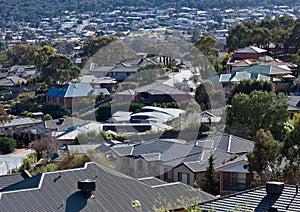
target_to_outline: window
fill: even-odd
[[[48,96],[48,102],[51,102],[51,96]]]
[[[56,97],[53,97],[53,102],[56,102]]]
[[[64,98],[60,97],[60,103],[64,103]]]
[[[190,184],[190,178],[189,174],[184,173],[180,172],[178,172],[178,181],[179,181],[185,184]]]

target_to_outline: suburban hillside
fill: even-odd
[[[255,6],[289,5],[293,5],[299,2],[295,0],[251,0],[247,1],[243,0],[225,0],[221,1],[215,0],[188,0],[190,1],[182,0],[117,0],[25,0],[27,1],[19,0],[2,0],[0,3],[0,8],[1,12],[0,21],[34,21],[43,17],[55,17],[59,15],[64,11],[75,11],[79,12],[96,11],[100,12],[119,7],[126,6],[149,7],[173,7],[177,8],[184,7],[193,7],[204,10],[211,8],[216,8],[220,9],[229,8],[241,8]]]

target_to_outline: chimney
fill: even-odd
[[[94,190],[95,192],[96,184],[95,180],[85,179],[87,180],[78,181],[78,188],[83,196],[86,198],[88,198],[92,197],[92,193]]]
[[[266,191],[269,196],[269,194],[272,195],[281,194],[284,188],[284,184],[283,182],[279,182],[271,181],[272,182],[268,182],[266,185]]]

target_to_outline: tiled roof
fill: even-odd
[[[13,119],[3,125],[5,128],[8,127],[12,127],[33,125],[43,122],[40,120],[35,119],[28,117],[17,117]]]
[[[167,183],[155,177],[147,177],[145,178],[141,178],[137,179],[137,180],[146,184],[150,186],[154,186],[166,184]]]
[[[22,133],[28,133],[44,136],[51,136],[51,130],[46,128],[44,122],[28,127],[25,128],[19,131]]]
[[[72,84],[68,84],[60,88],[52,88],[46,93],[46,97],[47,96],[65,97],[63,98],[71,97],[88,97],[93,95],[95,91],[89,83],[74,83]]]
[[[244,47],[246,48],[239,49],[233,52],[238,53],[264,53],[268,51],[254,46],[250,46],[248,47]]]
[[[156,139],[139,143],[128,145],[125,144],[112,146],[112,150],[119,156],[125,156],[142,157],[146,160],[152,160],[160,161],[164,166],[175,167],[185,163],[190,164],[191,170],[203,171],[200,165],[204,163],[209,157],[211,152],[216,154],[215,157],[217,165],[220,166],[234,154],[240,154],[252,151],[254,147],[254,142],[231,135],[223,134],[217,134],[215,135],[211,135],[205,138],[199,140],[186,143],[178,142],[174,142],[173,140],[163,139]]]
[[[161,198],[170,204],[171,209],[176,208],[184,208],[183,204],[176,201],[183,197],[190,199],[197,197],[203,201],[207,201],[213,199],[214,197],[202,191],[194,189],[181,183],[163,184],[152,186],[102,166],[95,163],[88,163],[82,168],[44,173],[33,178],[40,176],[39,183],[34,187],[27,188],[26,181],[24,181],[23,186],[18,186],[24,190],[12,191],[1,191],[0,196],[0,205],[1,211],[137,211],[132,206],[132,201],[137,200],[141,202],[142,211],[152,211],[157,200]],[[77,187],[78,180],[95,179],[96,184],[96,188],[93,193],[93,197],[86,199],[81,193]]]
[[[254,189],[248,190],[228,196],[222,197],[215,200],[210,201],[198,204],[203,211],[210,211],[212,210],[217,212],[228,211],[262,211],[260,212],[267,211],[287,211],[285,212],[299,211],[300,193],[296,193],[296,186],[288,185],[284,185],[284,191],[280,194],[267,194],[265,186],[259,187]]]
[[[45,122],[45,125],[47,129],[62,131],[64,131],[71,127],[80,125],[86,123],[84,120],[73,117],[69,118],[67,118],[51,120]]]
[[[0,190],[11,185],[21,181],[24,180],[24,179],[21,174],[13,174],[9,175],[3,175],[1,176],[0,174]]]
[[[134,89],[136,93],[146,92],[152,95],[168,94],[169,95],[179,94],[184,95],[188,94],[188,93],[181,91],[175,88],[165,84],[160,83],[158,84],[154,84],[156,85],[151,84],[141,87]]]
[[[292,72],[291,71],[281,67],[275,65],[261,64],[257,64],[259,65],[255,65],[248,67],[237,67],[233,68],[233,72],[239,72],[243,71],[244,72],[248,72],[252,74],[256,74],[273,75],[292,74]]]

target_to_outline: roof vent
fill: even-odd
[[[85,179],[87,180],[78,181],[78,188],[81,192],[81,193],[85,198],[89,198],[93,196],[92,193],[96,188],[96,184],[95,180]]]
[[[268,182],[266,185],[266,190],[267,194],[281,194],[284,188],[284,183],[282,182],[277,182],[271,181],[273,182]]]

